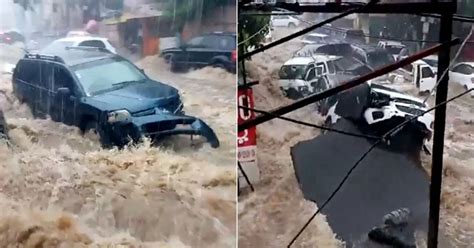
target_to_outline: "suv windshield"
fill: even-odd
[[[72,68],[73,70],[88,96],[94,95],[124,87],[130,84],[143,82],[147,78],[144,74],[128,61],[118,58],[107,58],[88,63],[78,65]]]
[[[307,65],[284,65],[280,70],[279,75],[280,79],[304,79]]]

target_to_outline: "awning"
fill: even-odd
[[[162,11],[148,10],[149,11],[136,13],[125,12],[119,17],[106,19],[102,22],[106,25],[114,25],[127,22],[128,20],[146,18],[154,17],[158,17],[163,15]]]

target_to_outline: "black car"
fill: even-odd
[[[133,64],[121,56],[113,54],[104,49],[96,48],[75,47],[62,50],[53,55],[36,55],[28,54],[18,62],[13,75],[13,90],[16,97],[30,107],[35,117],[43,118],[49,116],[55,121],[79,127],[83,132],[93,131],[105,147],[116,146],[120,147],[131,142],[140,141],[142,137],[149,137],[155,140],[164,136],[177,134],[200,135],[205,136],[212,147],[219,147],[219,142],[213,130],[199,118],[184,115],[183,106],[178,90],[168,85],[152,80]]]
[[[191,39],[186,43],[177,48],[171,48],[165,49],[161,52],[161,56],[165,58],[165,60],[171,64],[171,69],[174,71],[182,71],[191,68],[199,68],[207,66],[219,67],[235,73],[236,69],[236,37],[235,33],[218,33],[216,32],[195,37]]]
[[[25,42],[25,37],[20,33],[16,31],[10,30],[12,31],[3,31],[5,32],[0,31],[0,43],[10,44],[10,45],[15,43],[16,42]]]
[[[0,110],[0,139],[4,139],[7,138],[8,132],[7,128],[7,124],[5,120],[4,114],[2,110]]]

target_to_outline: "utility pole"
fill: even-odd
[[[438,243],[439,219],[441,190],[442,184],[443,158],[446,111],[446,105],[440,105],[435,111],[435,115],[433,143],[431,177],[430,192],[429,219],[428,248],[438,248]],[[438,68],[437,77],[440,81],[436,91],[436,104],[446,101],[448,90],[448,73],[442,73],[448,69],[450,61],[450,47],[444,47],[440,52],[438,56]],[[439,41],[442,43],[450,40],[452,35],[452,14],[442,14]]]

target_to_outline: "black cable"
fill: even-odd
[[[238,108],[245,109],[245,110],[254,111],[254,112],[272,116],[279,119],[298,124],[315,128],[323,130],[325,130],[350,136],[364,138],[374,140],[380,140],[382,137],[358,134],[344,131],[326,127],[294,119],[282,116],[277,115],[263,110],[260,110],[239,105]]]
[[[351,168],[346,174],[342,180],[333,192],[323,204],[316,211],[308,220],[305,224],[289,243],[287,247],[289,248],[303,232],[311,222],[333,198],[341,188],[350,175],[353,171],[372,150],[380,143],[381,143],[381,140],[379,140],[373,144],[358,160]]]
[[[330,201],[333,198],[343,185],[349,176],[352,172],[369,153],[380,143],[384,140],[387,140],[387,137],[391,137],[402,129],[406,125],[410,122],[419,117],[425,114],[434,110],[440,106],[448,103],[474,90],[474,89],[470,89],[465,91],[464,92],[453,97],[419,114],[414,116],[398,125],[394,128],[390,130],[383,135],[383,139],[379,140],[372,145],[351,168],[346,175],[326,201],[317,210],[309,219],[296,235],[291,241],[288,246],[289,248],[296,240],[307,227],[310,223],[322,210]]]

